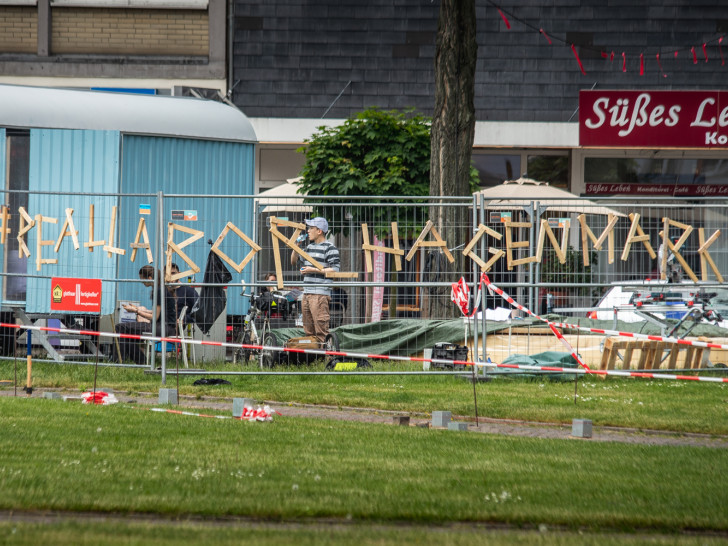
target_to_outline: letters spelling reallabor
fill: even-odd
[[[299,264],[304,283],[302,305],[303,325],[306,336],[315,336],[322,346],[329,331],[329,308],[332,280],[325,277],[326,272],[338,272],[340,268],[340,253],[334,244],[326,240],[326,234],[328,230],[328,221],[322,217],[317,217],[305,221],[307,228],[307,236],[311,240],[304,250],[310,256],[324,266],[323,272],[313,266],[309,261],[303,259],[294,251],[291,255],[291,265]],[[302,235],[295,243],[300,244],[307,237]]]

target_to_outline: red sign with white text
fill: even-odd
[[[101,309],[101,293],[102,283],[100,279],[66,278],[51,278],[51,311],[78,312],[100,313]]]
[[[621,90],[595,91],[580,91],[579,104],[579,146],[619,147],[624,148],[634,147],[723,148],[728,149],[728,92],[712,91],[631,91]]]

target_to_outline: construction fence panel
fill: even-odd
[[[554,312],[584,320],[609,290],[620,284],[637,284],[664,276],[667,283],[693,282],[707,289],[720,288],[728,262],[728,245],[721,236],[728,205],[699,199],[687,202],[630,199],[572,200],[524,199],[517,201],[488,201],[479,196],[457,198],[285,196],[281,197],[163,194],[95,194],[6,191],[2,272],[3,322],[15,321],[18,308],[26,314],[50,314],[51,279],[55,277],[95,278],[103,281],[102,315],[113,319],[97,324],[102,330],[120,321],[120,301],[133,301],[152,307],[148,289],[141,286],[137,271],[144,265],[152,265],[164,279],[163,290],[189,284],[200,294],[224,300],[224,309],[211,328],[195,333],[201,341],[233,342],[243,326],[251,294],[274,288],[298,295],[304,284],[298,265],[291,262],[292,246],[306,219],[322,215],[329,223],[329,238],[338,248],[341,259],[340,275],[332,279],[331,327],[344,340],[368,344],[367,352],[416,357],[439,343],[463,344],[477,331],[482,338],[470,344],[469,358],[491,357],[481,334],[492,329],[493,316],[507,322],[509,340],[502,343],[529,354],[554,347],[552,339],[541,341],[538,327],[518,321],[526,318],[497,295],[484,291],[475,310],[481,272],[535,314]],[[302,335],[299,308],[294,301],[285,315],[272,317],[271,325],[288,336]],[[201,350],[200,367],[232,359],[232,348]],[[462,278],[471,294],[463,309],[452,301],[452,285]],[[205,278],[209,260],[221,262],[228,275],[223,278]],[[502,310],[463,321],[463,310],[469,314],[485,308]],[[21,350],[16,340],[2,343],[5,356]],[[167,266],[175,262],[181,274],[172,278]],[[102,344],[107,354],[112,342]],[[277,281],[265,280],[273,272]]]

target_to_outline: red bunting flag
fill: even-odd
[[[657,63],[660,71],[663,77],[667,77],[667,75],[664,71],[661,64],[660,59],[660,54],[658,53],[657,52],[656,57]]]
[[[551,40],[542,28],[541,27],[540,32],[540,33],[545,37],[549,44],[550,46],[552,43],[552,41]]]
[[[586,75],[586,73],[584,69],[581,61],[579,57],[576,49],[574,45],[570,44],[571,49],[575,57],[580,69],[582,73],[582,74]]]
[[[507,29],[511,29],[511,26],[508,20],[504,14],[499,8],[498,11],[502,19],[505,24]]]
[[[626,72],[626,55],[624,51],[622,54],[623,61],[622,70],[624,72]]]
[[[642,52],[640,55],[640,76],[643,76],[644,74],[644,58]]]
[[[697,56],[695,52],[695,48],[693,47],[691,47],[691,51],[693,58],[694,65],[698,63],[697,59]]]
[[[703,43],[702,48],[705,59],[705,62],[708,62],[708,56],[706,47],[706,43]]]
[[[718,41],[719,50],[721,58],[721,65],[725,65],[725,61],[722,50],[721,44],[723,40],[723,36],[721,36]]]

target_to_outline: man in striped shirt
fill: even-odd
[[[303,325],[306,336],[315,336],[322,346],[329,331],[329,308],[332,280],[325,277],[325,272],[338,272],[340,268],[340,253],[334,244],[326,240],[326,234],[328,230],[328,221],[321,216],[305,221],[310,242],[304,250],[310,256],[324,267],[322,273],[308,261],[303,259],[294,251],[291,256],[291,265],[299,264],[304,281],[304,286],[302,303]]]

